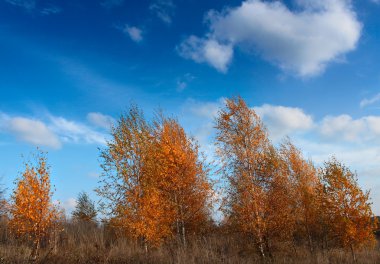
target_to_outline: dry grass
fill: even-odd
[[[264,263],[250,246],[248,242],[238,237],[234,237],[221,234],[210,234],[201,238],[192,238],[186,249],[175,242],[163,245],[160,249],[150,249],[148,253],[140,246],[125,238],[119,238],[113,230],[86,225],[66,224],[64,232],[57,238],[56,248],[46,247],[42,249],[37,263],[143,263],[176,263],[180,264],[185,263]],[[304,263],[318,263],[323,264],[332,263],[354,263],[350,253],[339,249],[327,251],[319,251],[312,257],[305,248],[283,245],[282,249],[275,254],[272,259],[264,262],[291,264]],[[4,224],[0,230],[0,263],[30,263],[29,257],[31,252],[30,247],[24,243],[19,242],[9,235]],[[364,250],[357,253],[358,263],[380,263],[380,253],[378,248],[374,249]]]

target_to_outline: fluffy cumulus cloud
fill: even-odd
[[[21,117],[11,117],[7,115],[3,114],[0,117],[0,127],[4,131],[13,134],[18,140],[30,143],[34,145],[42,146],[46,146],[54,148],[61,148],[61,143],[59,139],[55,133],[44,123],[38,120]]]
[[[233,46],[230,44],[223,44],[213,39],[207,39],[199,38],[195,36],[191,36],[182,42],[178,48],[179,54],[186,59],[190,59],[198,63],[207,63],[211,66],[215,68],[219,71],[224,73],[226,72],[231,61],[233,56]]]
[[[294,0],[297,8],[291,10],[281,2],[277,1],[246,0],[238,7],[226,9],[220,12],[212,10],[207,14],[206,19],[209,29],[206,35],[201,38],[191,36],[179,45],[179,53],[184,57],[200,63],[205,62],[222,72],[226,71],[233,55],[233,49],[238,48],[249,54],[258,54],[263,58],[275,64],[283,70],[303,77],[316,75],[322,72],[329,62],[338,60],[345,54],[355,49],[360,36],[362,27],[352,7],[350,0],[323,0],[319,1],[305,0]]]
[[[254,109],[261,118],[265,124],[268,128],[269,132],[273,139],[279,139],[283,137],[292,133],[299,132],[305,132],[313,127],[313,120],[311,116],[305,113],[302,109],[298,108],[280,106],[276,106],[265,104],[259,107],[254,107]]]
[[[338,116],[328,116],[323,119],[320,126],[320,133],[325,137],[329,139],[340,140],[355,142],[361,142],[370,141],[377,142],[380,135],[380,116],[365,116],[354,120],[351,116],[347,115],[340,115]]]
[[[141,29],[133,26],[125,25],[123,32],[129,36],[133,41],[138,43],[142,41],[143,39],[143,33]]]
[[[90,113],[88,116],[90,123],[100,129],[95,129],[88,125],[60,117],[49,115],[48,118],[41,119],[31,118],[20,116],[11,116],[0,112],[0,133],[13,135],[17,140],[38,146],[44,146],[56,149],[61,148],[63,143],[86,144],[106,144],[106,140],[107,136],[104,131],[108,122],[114,122],[111,117],[98,113]]]

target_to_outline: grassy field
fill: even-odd
[[[192,238],[187,246],[183,247],[178,243],[172,242],[157,249],[149,249],[147,253],[144,248],[124,237],[118,237],[113,230],[90,226],[68,224],[63,232],[56,238],[54,243],[42,248],[38,259],[35,263],[158,263],[285,263],[354,263],[350,251],[345,251],[341,249],[325,250],[318,249],[313,255],[305,248],[291,244],[279,244],[276,251],[271,258],[262,260],[247,240],[237,236],[226,235],[217,232],[196,238]],[[4,224],[2,225],[0,247],[0,263],[30,263],[31,248],[27,243],[14,239],[7,231]],[[372,249],[363,249],[357,252],[357,263],[380,263],[380,252],[378,246]]]

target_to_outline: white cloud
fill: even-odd
[[[55,133],[47,126],[42,122],[38,120],[21,117],[12,117],[2,114],[0,117],[0,128],[6,132],[13,134],[18,140],[26,142],[34,145],[51,147],[57,149],[61,147],[61,143],[59,139]]]
[[[190,59],[198,63],[207,63],[221,72],[225,73],[232,59],[233,55],[233,49],[232,45],[228,44],[222,44],[215,40],[211,39],[202,39],[195,36],[191,36],[184,41],[183,41],[177,49],[180,55],[186,59]]]
[[[106,142],[107,135],[101,132],[95,130],[84,124],[69,120],[62,117],[58,117],[50,115],[47,120],[43,120],[18,116],[13,117],[4,113],[0,113],[0,132],[6,133],[14,136],[18,140],[38,146],[45,146],[57,149],[61,148],[63,143],[75,143],[100,144],[104,145]],[[93,121],[98,121],[98,126],[105,125],[107,120],[107,116],[103,116],[104,120],[101,120],[101,114],[97,113],[97,119],[93,117]]]
[[[113,117],[96,112],[92,112],[87,114],[87,120],[92,124],[99,127],[106,129],[110,129],[113,124],[115,123],[115,119]]]
[[[123,30],[124,33],[128,34],[128,35],[133,41],[138,43],[142,41],[143,39],[142,30],[139,28],[133,26],[125,25],[125,26]]]
[[[313,120],[311,116],[305,113],[302,109],[298,108],[291,107],[277,106],[266,104],[259,107],[254,107],[255,112],[260,116],[264,123],[268,128],[270,134],[273,139],[277,140],[283,137],[292,133],[301,132],[305,132],[313,127]]]
[[[374,141],[378,141],[380,134],[380,116],[365,116],[357,119],[353,119],[350,115],[340,115],[338,116],[326,116],[321,122],[320,127],[320,131],[321,135],[329,139],[348,141],[355,142]]]
[[[371,105],[379,101],[380,101],[380,93],[379,93],[374,96],[370,98],[366,98],[361,101],[360,103],[360,107],[363,108],[367,106]]]
[[[58,117],[50,116],[51,125],[50,126],[53,131],[61,137],[62,141],[68,142],[79,143],[88,143],[92,144],[93,143],[102,144],[102,145],[106,144],[106,136],[103,134],[92,129],[85,125],[72,121],[66,119],[62,117]]]
[[[227,71],[228,65],[231,61],[234,47],[239,47],[244,52],[251,54],[257,54],[278,66],[283,70],[303,77],[316,75],[323,72],[329,62],[336,61],[345,54],[355,49],[361,33],[362,24],[358,21],[350,0],[323,0],[319,1],[303,0],[296,0],[297,11],[291,10],[279,1],[269,2],[258,0],[246,0],[239,7],[226,9],[222,12],[210,11],[207,16],[209,31],[203,39],[191,36],[180,45],[180,53],[183,57],[191,59],[197,62],[206,62],[218,70],[223,72]],[[211,43],[215,47],[221,47],[215,55],[207,57],[206,46]]]
[[[74,198],[67,198],[69,199],[65,200],[63,204],[62,205],[62,206],[65,210],[66,214],[71,214],[71,213],[75,208],[77,204],[77,200]]]
[[[313,120],[312,116],[300,108],[265,104],[261,106],[252,108],[262,117],[264,123],[268,128],[270,136],[276,145],[281,137],[285,135],[289,135],[291,139],[303,152],[305,157],[313,160],[317,166],[321,165],[333,155],[335,156],[353,170],[358,172],[359,183],[362,188],[375,190],[380,184],[380,150],[379,146],[380,142],[380,116],[364,116],[356,119],[348,115],[328,116],[323,117],[317,120]],[[214,126],[214,119],[217,115],[218,111],[223,105],[223,97],[217,101],[211,102],[203,102],[192,100],[187,100],[183,106],[183,113],[180,119],[183,123],[187,131],[194,134],[195,138],[200,142],[201,148],[211,159],[216,150],[213,144]],[[374,200],[374,211],[380,215],[380,204],[377,200]],[[371,197],[374,199],[380,196],[380,193],[373,193]]]
[[[155,0],[149,7],[150,11],[152,12],[160,19],[165,23],[167,24],[171,24],[172,22],[172,17],[174,13],[175,6],[172,0]]]

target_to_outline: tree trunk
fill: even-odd
[[[33,247],[31,255],[31,258],[34,262],[37,258],[39,253],[40,245],[40,240],[39,238],[35,240],[33,244]]]
[[[352,244],[350,244],[351,253],[353,258],[354,263],[357,263],[356,255]]]
[[[312,258],[314,254],[314,250],[313,243],[311,233],[309,227],[309,226],[306,222],[306,230],[308,238],[309,251]]]
[[[182,231],[181,230],[182,240],[183,246],[186,247],[187,243],[186,237],[186,233],[184,219],[183,208],[181,204],[180,206],[181,221],[181,225]]]

